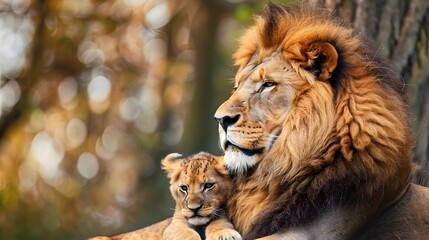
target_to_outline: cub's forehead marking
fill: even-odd
[[[208,170],[211,165],[212,164],[214,159],[213,158],[209,158],[206,156],[196,156],[190,159],[186,159],[183,167],[184,169],[184,175],[183,182],[191,184],[195,184],[199,182],[203,182],[207,181],[208,177],[206,175],[208,174]]]

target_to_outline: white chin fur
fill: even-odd
[[[189,224],[196,226],[204,225],[208,223],[211,219],[208,217],[192,217],[187,220]]]
[[[255,155],[251,156],[250,156],[243,153],[237,149],[234,148],[230,146],[225,151],[224,160],[225,158],[225,165],[229,171],[233,172],[239,175],[243,173],[248,169],[253,167],[257,162],[256,158],[259,157]]]

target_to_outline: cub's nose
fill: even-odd
[[[228,127],[235,124],[239,120],[240,116],[241,115],[237,115],[232,117],[230,116],[225,116],[219,117],[215,116],[215,120],[221,125],[224,130],[225,131],[226,131]]]
[[[192,204],[194,205],[188,205],[188,209],[194,212],[194,214],[197,214],[200,209],[202,208],[202,205],[197,204],[199,205]]]

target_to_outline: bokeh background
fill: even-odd
[[[218,105],[229,96],[235,69],[230,57],[237,45],[237,38],[263,8],[265,1],[237,0],[0,0],[0,239],[83,239],[96,235],[108,235],[139,228],[171,216],[174,206],[168,190],[168,180],[159,167],[160,158],[171,152],[191,153],[203,150],[221,154],[217,141],[217,128],[213,115]],[[429,119],[429,39],[429,2],[425,0],[311,0],[304,4],[328,7],[376,44],[379,54],[391,58],[407,89],[412,123],[418,141],[415,160],[422,168],[414,181],[428,185]],[[273,1],[277,3],[287,3],[292,1]]]

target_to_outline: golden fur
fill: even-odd
[[[228,215],[246,240],[281,232],[287,236],[288,232],[299,228],[305,238],[346,239],[367,234],[365,224],[403,196],[409,186],[412,164],[412,149],[414,144],[406,113],[406,105],[402,98],[403,84],[395,78],[391,70],[364,41],[360,36],[324,11],[293,9],[269,4],[262,15],[244,35],[234,56],[235,62],[239,66],[232,95],[216,112],[215,117],[218,121],[221,144],[225,152],[225,164],[235,176],[235,190],[228,203]],[[426,207],[423,220],[415,223],[413,236],[420,237],[429,232],[429,213]],[[396,229],[395,235],[406,236],[408,229],[404,231]],[[429,200],[429,190],[419,188],[424,194]],[[313,229],[323,225],[330,225],[325,229]],[[337,224],[339,217],[346,219]]]

